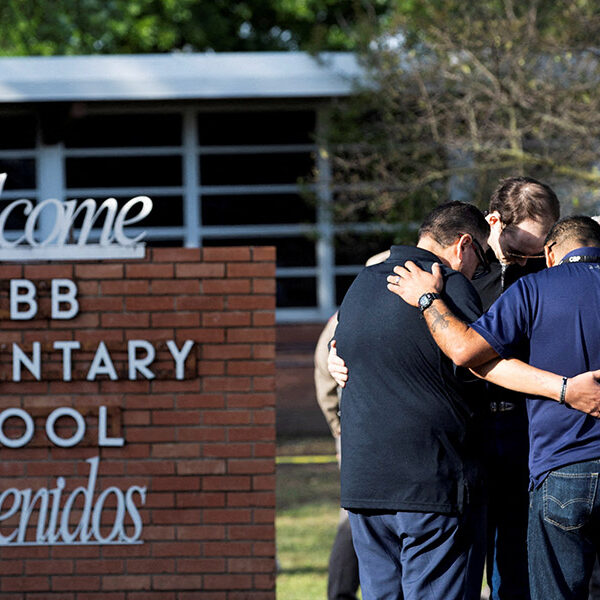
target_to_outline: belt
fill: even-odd
[[[514,410],[516,408],[516,404],[512,402],[500,401],[490,401],[490,412],[494,413],[499,412],[505,412]]]

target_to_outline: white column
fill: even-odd
[[[201,221],[200,202],[198,190],[199,186],[199,163],[197,126],[196,111],[192,108],[185,108],[183,119],[183,210],[185,233],[184,246],[189,247],[197,247],[201,245],[200,229]]]
[[[333,199],[331,166],[327,144],[328,124],[328,115],[325,108],[318,108],[317,113],[317,170],[318,174],[317,189],[317,228],[318,238],[316,244],[317,272],[317,298],[319,311],[322,318],[326,319],[330,317],[336,309],[335,294],[335,269],[334,230],[332,220],[332,205]]]
[[[64,152],[63,142],[49,145],[39,141],[37,148],[36,172],[38,203],[51,198],[62,202],[66,201],[66,184]],[[56,216],[51,208],[43,210],[38,221],[38,239],[43,240],[47,238],[54,226]]]

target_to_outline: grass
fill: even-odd
[[[326,600],[328,558],[335,535],[339,514],[339,472],[336,463],[281,463],[277,463],[277,506],[276,519],[277,553],[279,568],[277,579],[277,600]],[[278,457],[334,456],[334,442],[328,438],[278,440]],[[485,584],[481,598],[487,597]]]
[[[339,472],[336,463],[290,464],[277,464],[277,513],[276,522],[279,571],[277,577],[277,600],[318,600],[326,598],[327,568],[329,554],[335,535],[339,513]],[[332,440],[317,438],[313,440],[281,440],[278,444],[278,456],[317,455],[335,455]]]

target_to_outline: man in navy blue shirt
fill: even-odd
[[[595,557],[600,550],[600,492],[597,488],[600,474],[600,421],[570,408],[569,404],[580,407],[581,403],[572,376],[600,367],[600,225],[588,217],[571,217],[558,222],[547,236],[544,249],[548,269],[522,278],[507,290],[482,317],[470,326],[453,315],[442,299],[435,299],[424,313],[426,323],[439,346],[456,364],[473,368],[491,381],[510,387],[515,383],[507,380],[503,373],[506,363],[498,358],[519,358],[540,369],[562,373],[547,395],[560,401],[551,403],[534,395],[540,391],[532,385],[527,401],[530,435],[530,454],[529,458],[531,501],[528,529],[528,553],[531,593],[534,600],[561,599],[587,599],[589,582]],[[429,273],[408,262],[394,269],[396,275],[388,278],[388,288],[415,306],[423,294],[439,293],[444,284],[437,266]]]

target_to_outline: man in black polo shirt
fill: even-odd
[[[479,599],[484,555],[484,514],[478,431],[467,388],[450,361],[436,347],[423,320],[414,317],[416,310],[381,290],[392,267],[409,259],[429,270],[434,262],[444,263],[445,288],[444,299],[469,323],[482,312],[479,297],[468,280],[485,260],[483,255],[490,229],[482,214],[470,204],[455,202],[437,207],[421,226],[417,247],[394,246],[387,262],[363,270],[350,288],[341,306],[335,343],[353,375],[345,386],[341,403],[342,455],[342,506],[350,510],[353,538],[359,561],[361,584],[364,600],[412,598],[438,600]]]

